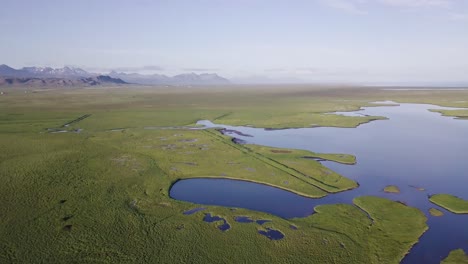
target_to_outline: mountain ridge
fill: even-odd
[[[28,83],[29,81],[40,82],[35,79],[41,79],[46,82],[58,83],[54,79],[63,79],[63,83],[80,83],[80,81],[86,83],[82,78],[96,78],[99,76],[108,76],[110,79],[106,81],[118,84],[124,84],[159,85],[217,85],[230,84],[229,80],[215,73],[203,73],[199,74],[193,73],[183,73],[171,77],[163,74],[150,74],[148,75],[136,73],[128,73],[113,71],[107,74],[93,73],[84,70],[80,68],[66,66],[62,68],[42,67],[24,67],[20,69],[15,69],[3,63],[0,67],[0,78],[3,78],[3,84],[8,83]],[[107,82],[103,80],[94,80],[101,82]]]
[[[95,77],[71,78],[48,78],[26,77],[0,77],[0,86],[17,86],[40,87],[61,87],[84,86],[112,85],[118,85],[129,84],[122,80],[117,78],[113,78],[109,76],[100,75]]]
[[[121,79],[128,82],[147,85],[216,85],[229,84],[230,82],[227,78],[222,77],[215,73],[205,73],[199,74],[193,73],[184,73],[173,76],[169,76],[162,74],[157,74],[145,75],[137,73],[129,73],[117,72],[113,71],[108,74],[112,77]]]

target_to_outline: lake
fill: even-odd
[[[468,159],[466,155],[468,151],[468,121],[458,120],[428,111],[428,109],[451,109],[432,105],[416,104],[401,104],[397,106],[366,107],[354,112],[335,114],[385,116],[388,120],[373,121],[355,128],[340,128],[326,127],[274,130],[267,130],[260,128],[229,126],[204,121],[198,122],[208,127],[220,127],[241,132],[229,134],[248,143],[283,148],[303,149],[323,153],[343,153],[352,154],[357,157],[357,165],[345,165],[327,161],[321,163],[346,177],[359,182],[359,188],[318,199],[307,198],[279,189],[255,183],[223,179],[191,179],[179,181],[171,188],[170,195],[175,199],[202,204],[245,208],[270,213],[284,218],[303,217],[312,214],[315,206],[321,204],[352,203],[353,198],[365,195],[373,195],[401,201],[424,212],[428,218],[429,229],[401,263],[438,263],[453,249],[462,248],[468,252],[468,215],[455,215],[429,202],[427,195],[446,192],[468,200]],[[388,185],[396,185],[401,189],[401,194],[388,194],[381,190]],[[427,210],[432,207],[440,209],[445,215],[441,217],[431,217]],[[423,187],[426,191],[419,191],[416,187]]]

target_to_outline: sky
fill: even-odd
[[[172,75],[185,72],[214,72],[239,82],[314,82],[367,83],[447,83],[468,82],[468,0],[73,0],[1,0],[0,11],[0,63],[19,68],[26,66],[49,66],[53,67],[74,66],[91,71],[104,73],[114,70],[126,72],[155,73]]]

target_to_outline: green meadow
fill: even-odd
[[[0,263],[299,263],[398,263],[427,229],[425,214],[419,210],[382,198],[368,196],[355,198],[352,204],[322,205],[315,208],[316,213],[306,218],[284,219],[256,211],[210,206],[204,211],[184,216],[184,211],[200,206],[169,198],[169,189],[177,180],[201,177],[231,178],[268,184],[306,196],[316,198],[359,187],[356,182],[321,165],[315,158],[350,164],[357,162],[352,153],[315,153],[301,150],[272,148],[254,145],[238,145],[215,129],[191,130],[197,121],[205,119],[222,124],[275,128],[325,126],[352,127],[384,117],[349,117],[326,114],[335,111],[352,111],[376,101],[419,102],[461,107],[468,105],[455,99],[468,95],[468,91],[455,91],[433,94],[426,91],[389,91],[372,88],[330,87],[227,87],[211,88],[138,87],[120,87],[65,89],[47,89],[5,88],[0,99],[0,224]],[[204,212],[223,217],[232,227],[223,233],[217,227],[218,223],[203,223]],[[257,232],[271,227],[285,234],[282,240],[272,241]],[[272,221],[261,225],[234,222],[234,216],[249,216],[254,220],[267,219]]]

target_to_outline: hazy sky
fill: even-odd
[[[139,72],[173,74],[183,72],[216,72],[229,78],[249,80],[368,82],[453,82],[468,81],[468,0],[224,0],[28,0],[0,0],[0,62],[14,67],[33,66],[46,66],[61,67],[65,65],[78,66],[88,70],[105,72],[114,69],[129,72]]]

